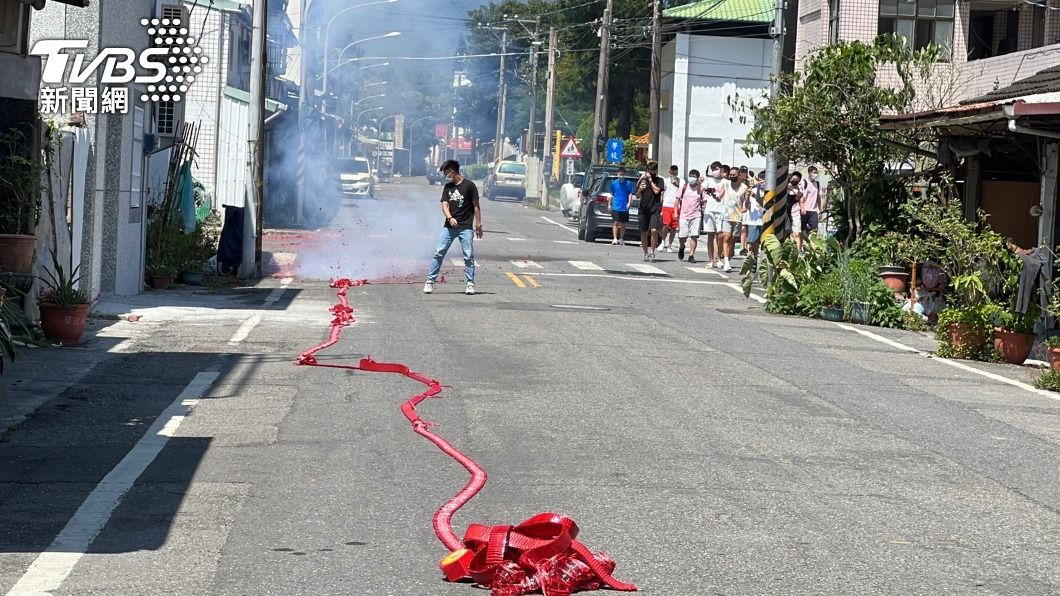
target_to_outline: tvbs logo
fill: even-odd
[[[82,85],[95,74],[100,86],[125,85],[131,83],[146,85],[148,93],[141,96],[142,101],[178,100],[209,60],[179,20],[163,19],[142,19],[141,24],[145,26],[156,47],[149,48],[138,53],[129,48],[104,48],[86,65],[87,40],[42,40],[36,43],[30,53],[44,57],[45,63],[42,74],[42,83],[49,85]],[[64,78],[69,67],[70,78]]]

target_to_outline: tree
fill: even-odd
[[[736,99],[734,103],[746,115],[753,115],[754,121],[749,140],[761,155],[773,151],[787,160],[819,164],[827,170],[844,195],[849,229],[847,243],[855,241],[860,230],[864,199],[870,188],[884,175],[887,165],[901,160],[908,151],[895,142],[890,134],[879,129],[880,117],[886,113],[900,113],[908,110],[914,101],[917,76],[924,79],[937,58],[937,47],[912,52],[898,36],[883,35],[870,45],[858,41],[838,43],[823,47],[806,61],[802,72],[786,76],[782,81],[788,89],[765,103]],[[898,83],[893,87],[881,85],[878,76],[882,70],[892,68],[896,74]]]

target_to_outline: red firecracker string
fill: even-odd
[[[401,409],[416,433],[435,444],[439,449],[462,465],[472,475],[467,484],[435,512],[433,519],[434,530],[441,541],[451,552],[439,564],[449,582],[466,578],[491,589],[491,596],[518,596],[538,592],[548,596],[566,596],[575,592],[607,588],[623,591],[637,591],[636,585],[619,581],[612,576],[616,563],[604,554],[591,551],[576,539],[579,529],[576,523],[568,517],[552,513],[540,513],[515,526],[503,525],[488,526],[475,524],[469,526],[462,541],[452,529],[452,516],[484,487],[488,475],[476,462],[429,429],[433,423],[420,419],[415,407],[425,400],[439,395],[444,387],[440,382],[413,371],[403,364],[377,362],[370,357],[362,359],[358,365],[322,364],[314,357],[317,353],[338,343],[343,328],[356,322],[347,298],[348,289],[369,284],[368,280],[337,279],[330,286],[338,290],[339,303],[331,307],[332,318],[328,340],[301,353],[295,363],[301,365],[398,374],[424,384],[427,389],[403,402]]]

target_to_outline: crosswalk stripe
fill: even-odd
[[[523,238],[510,237],[506,238],[510,241],[517,242],[524,242],[528,239]]]
[[[450,261],[453,266],[460,267],[464,267],[464,260],[461,258],[454,258]],[[480,266],[476,259],[475,264],[476,267]]]
[[[510,262],[515,266],[519,268],[533,268],[542,269],[543,267],[539,264],[532,260],[511,260]]]
[[[569,264],[581,270],[603,271],[603,268],[591,262],[585,261],[568,261]]]
[[[694,273],[709,274],[716,275],[723,278],[728,279],[726,275],[709,267],[687,267],[685,268]]]
[[[651,265],[640,263],[629,263],[627,266],[641,273],[650,274],[669,275],[667,272]]]
[[[578,243],[574,241],[564,240],[554,240],[553,242],[555,243],[572,245],[576,245]]]

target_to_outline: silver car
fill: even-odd
[[[526,164],[519,162],[501,161],[494,169],[486,183],[485,190],[486,199],[493,201],[502,196],[511,197],[522,201],[525,197],[526,171]]]

